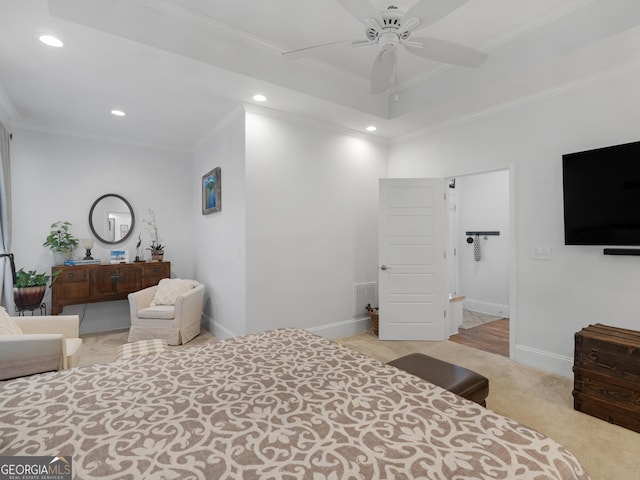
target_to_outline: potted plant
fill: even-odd
[[[165,247],[164,246],[160,244],[156,244],[155,241],[152,241],[152,245],[147,249],[150,250],[152,259],[154,261],[162,261],[163,259],[164,251],[163,251]]]
[[[63,265],[65,260],[70,259],[73,251],[77,248],[79,241],[69,232],[70,222],[66,221],[57,221],[50,226],[51,230],[43,245],[49,247],[54,256],[54,265]]]
[[[46,290],[46,286],[51,276],[44,273],[38,273],[35,271],[24,271],[22,268],[16,272],[13,291],[14,295],[14,303],[19,310],[32,309],[40,306]]]
[[[154,211],[149,208],[150,220],[144,219],[143,221],[151,228],[152,232],[153,240],[152,238],[151,246],[147,248],[151,253],[152,261],[163,261],[164,250],[165,246],[160,244],[158,240],[157,222]]]

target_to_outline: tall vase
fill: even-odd
[[[72,252],[55,252],[55,251],[51,253],[53,253],[54,261],[54,266],[57,266],[64,265],[64,262],[71,259]]]

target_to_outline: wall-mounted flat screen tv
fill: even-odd
[[[630,143],[563,155],[564,232],[566,245],[633,246],[640,246],[640,142]]]

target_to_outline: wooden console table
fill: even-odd
[[[67,266],[52,266],[52,275],[60,271],[52,284],[52,299],[51,314],[56,315],[61,313],[64,307],[69,305],[100,302],[126,299],[128,294],[156,284],[162,279],[170,277],[170,262],[142,262],[138,263],[98,264]]]

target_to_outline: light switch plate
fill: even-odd
[[[532,247],[531,250],[531,258],[534,260],[551,260],[551,248],[547,247]]]

